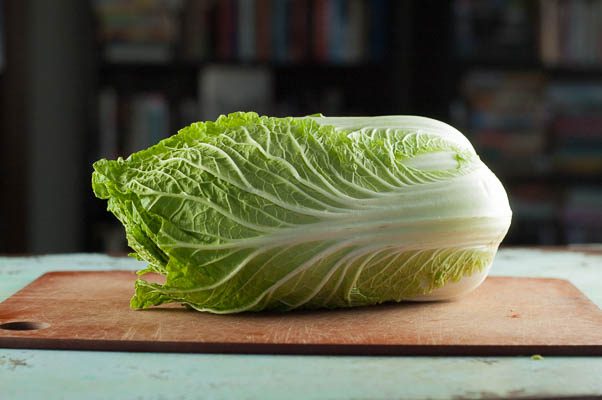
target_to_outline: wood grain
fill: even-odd
[[[329,311],[302,311],[287,313],[250,313],[234,315],[215,315],[190,311],[175,305],[141,311],[129,310],[129,299],[133,291],[134,272],[125,271],[87,271],[83,272],[52,272],[44,275],[19,292],[0,304],[0,328],[48,326],[42,329],[24,330],[0,329],[0,347],[130,351],[307,354],[436,355],[602,355],[602,311],[569,282],[556,279],[491,277],[477,290],[463,299],[451,302],[390,304],[378,306]],[[15,324],[29,322],[32,326]]]

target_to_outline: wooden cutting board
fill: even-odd
[[[176,305],[141,311],[129,310],[129,299],[133,291],[134,273],[125,271],[94,271],[90,272],[53,272],[44,275],[0,305],[0,347],[132,351],[254,353],[319,354],[432,355],[602,355],[602,311],[568,281],[552,279],[490,277],[473,293],[458,301],[431,303],[406,303],[330,311],[305,311],[285,313],[252,313],[233,315],[215,315],[188,310]]]

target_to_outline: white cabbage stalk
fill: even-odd
[[[494,174],[482,162],[467,139],[457,130],[441,122],[417,116],[269,118],[250,113],[234,113],[211,122],[193,124],[155,146],[124,159],[96,162],[92,185],[97,196],[108,200],[108,208],[124,224],[129,243],[138,258],[148,261],[149,267],[140,273],[157,272],[167,277],[164,285],[138,280],[131,307],[144,308],[168,302],[178,302],[202,311],[229,313],[269,309],[326,308],[357,306],[393,301],[452,299],[473,290],[485,279],[498,247],[510,226],[511,212],[505,190]]]
[[[460,216],[458,204],[462,203],[465,207],[462,218],[473,218],[479,216],[487,216],[492,217],[491,225],[481,227],[485,230],[489,230],[491,241],[489,245],[497,249],[509,228],[512,214],[505,190],[498,178],[479,160],[472,174],[466,175],[461,178],[464,182],[460,183],[460,178],[454,181],[455,188],[450,188],[446,181],[438,182],[443,186],[441,195],[449,202],[444,206],[440,203],[433,205],[434,198],[428,193],[421,199],[413,196],[412,201],[428,204],[424,209],[424,220],[436,218],[441,218],[442,210],[437,207],[453,212],[456,217]],[[334,125],[339,129],[350,129],[365,132],[366,125],[373,129],[401,129],[440,138],[476,155],[474,148],[465,136],[453,127],[440,121],[420,116],[382,116],[380,117],[323,117],[315,118],[318,123]],[[472,274],[465,275],[456,281],[449,281],[444,285],[425,294],[409,297],[405,300],[447,300],[459,297],[477,288],[485,279],[493,262],[493,258],[484,268]],[[452,168],[456,166],[455,153],[434,152],[419,155],[408,160],[405,164],[420,170],[429,171]],[[458,193],[457,197],[450,197],[452,190]],[[431,193],[435,185],[428,188]],[[442,247],[450,244],[442,242]]]

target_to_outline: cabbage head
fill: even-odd
[[[200,311],[231,313],[246,311],[349,307],[412,299],[453,298],[475,287],[484,279],[511,221],[511,212],[503,185],[478,157],[468,140],[458,131],[443,122],[417,116],[272,118],[251,113],[234,113],[210,122],[197,122],[153,146],[123,159],[96,161],[92,181],[95,196],[108,201],[108,209],[123,223],[128,241],[136,257],[149,263],[136,283],[131,305],[136,310],[175,301]],[[147,282],[142,275],[151,271],[165,276],[164,284]]]

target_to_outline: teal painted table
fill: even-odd
[[[126,353],[0,349],[0,399],[220,399],[224,398],[247,399],[398,399],[495,398],[602,397],[602,358],[564,357],[547,357],[541,361],[526,357],[491,358],[487,357],[376,357],[286,356]],[[569,251],[546,251],[530,249],[503,249],[498,253],[491,275],[510,276],[554,277],[569,279],[593,301],[602,308],[602,253]],[[5,299],[43,273],[51,270],[138,269],[142,264],[132,259],[85,254],[22,258],[0,258],[0,301]]]

